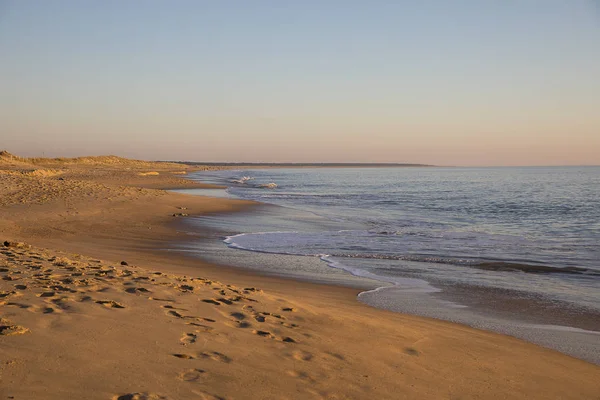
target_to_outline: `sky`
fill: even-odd
[[[47,156],[115,155],[146,159],[245,162],[399,162],[447,165],[600,165],[600,0],[396,0],[244,1],[0,0],[0,148],[22,156]]]

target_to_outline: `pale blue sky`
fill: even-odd
[[[213,161],[416,162],[459,165],[600,164],[600,8],[596,0],[346,1],[119,1],[0,0],[0,147],[24,155],[57,155],[111,154],[152,159],[180,159]]]

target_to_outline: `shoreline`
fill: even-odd
[[[600,361],[597,351],[598,324],[595,315],[572,316],[565,309],[556,315],[558,305],[551,310],[546,310],[534,299],[512,297],[503,291],[466,285],[460,288],[454,288],[427,281],[422,283],[434,287],[435,293],[406,293],[402,288],[385,280],[354,275],[351,271],[331,266],[330,262],[321,258],[321,269],[304,275],[292,274],[286,269],[257,268],[248,266],[251,260],[260,260],[267,265],[276,264],[269,258],[284,259],[288,262],[318,264],[313,257],[256,251],[224,245],[220,237],[211,239],[232,250],[211,250],[209,258],[201,253],[193,257],[230,266],[257,275],[357,289],[353,300],[381,310],[459,324],[463,326],[512,337],[598,365]],[[208,220],[204,217],[197,223],[182,223],[182,229],[217,229],[218,235],[237,236],[252,232],[247,230],[230,232],[227,228],[246,218],[224,216]],[[515,311],[524,307],[549,315],[558,322],[547,324],[538,314],[516,315]],[[272,215],[286,211],[278,206],[266,203],[259,207],[271,210]],[[342,275],[328,278],[321,272],[325,269],[339,270]],[[250,210],[239,211],[252,219],[263,218]],[[495,300],[512,304],[497,310]],[[218,227],[219,219],[228,221],[225,226]],[[390,293],[406,304],[398,304]],[[240,250],[247,255],[231,256]],[[186,256],[195,251],[185,248]],[[293,215],[286,215],[280,218],[292,219]],[[252,227],[263,229],[257,224],[251,223]],[[268,219],[273,223],[271,215],[267,215]],[[347,277],[357,278],[354,282]],[[469,301],[463,298],[467,293]],[[252,261],[254,265],[260,261]],[[492,298],[486,298],[492,293]]]
[[[5,240],[26,242],[37,247],[5,248],[1,260],[7,265],[1,290],[9,293],[3,302],[3,318],[29,330],[18,335],[0,336],[0,355],[12,363],[0,367],[3,384],[0,393],[17,399],[74,397],[107,398],[144,393],[169,398],[327,398],[438,398],[442,397],[531,398],[593,398],[600,390],[597,366],[513,338],[442,321],[376,309],[355,301],[359,290],[271,277],[216,265],[164,251],[167,243],[187,236],[177,230],[178,214],[200,215],[210,212],[233,212],[254,203],[186,195],[141,188],[138,176],[119,167],[98,179],[96,171],[67,171],[58,178],[25,177],[11,173],[2,175],[6,189],[0,209],[0,232]],[[71,268],[95,281],[94,286],[73,286],[72,278],[61,278],[68,283],[54,284],[61,297],[45,297],[46,279],[70,273]],[[145,187],[177,187],[177,180],[160,176],[145,179]],[[36,278],[31,269],[38,262],[47,269],[46,278]],[[58,256],[73,259],[72,267],[59,265]],[[95,270],[93,257],[103,260]],[[214,322],[193,320],[197,315]],[[84,300],[85,296],[99,299],[92,303]],[[172,299],[161,304],[160,298]]]

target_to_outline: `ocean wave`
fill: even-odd
[[[268,232],[264,232],[242,233],[225,237],[226,238],[222,241],[227,244],[227,246],[232,248],[260,253],[273,254],[291,255],[306,256],[311,256],[320,257],[325,255],[323,254],[305,254],[290,252],[278,251],[276,252],[267,250],[257,249],[252,247],[240,245],[240,244],[235,242],[236,238],[252,235],[264,235],[288,233],[296,233],[298,232],[282,231],[270,231]]]
[[[332,256],[344,258],[352,258],[388,260],[423,262],[441,264],[447,264],[474,268],[491,271],[516,272],[520,272],[538,274],[564,274],[583,275],[600,276],[600,272],[588,268],[568,266],[569,267],[556,267],[544,265],[533,264],[505,261],[485,261],[470,259],[463,259],[418,255],[394,255],[372,254],[353,254],[344,253],[340,254],[333,254]]]
[[[350,273],[355,276],[371,279],[392,284],[396,287],[398,287],[405,291],[428,293],[440,292],[441,290],[431,285],[426,281],[422,279],[402,277],[398,276],[394,277],[388,276],[381,276],[360,268],[354,268],[335,260],[331,259],[329,255],[323,255],[319,258],[328,264],[329,267],[341,269]],[[372,291],[377,291],[383,289],[388,286],[384,286],[375,289]],[[371,291],[368,291],[359,293],[359,297],[363,294]]]
[[[248,176],[244,176],[238,179],[234,179],[230,181],[233,183],[242,184],[246,184],[248,181],[256,179],[253,177]]]
[[[276,183],[272,182],[271,183],[261,184],[254,186],[258,188],[262,188],[273,189],[278,187],[278,185]]]
[[[569,266],[570,267],[554,267],[542,265],[523,264],[507,262],[479,262],[481,263],[474,264],[473,267],[484,270],[501,271],[518,271],[528,273],[549,273],[572,274],[580,274],[600,276],[600,273],[586,268]]]
[[[587,268],[574,266],[558,267],[523,261],[508,260],[485,260],[469,258],[446,257],[423,254],[388,254],[357,252],[341,252],[331,251],[325,254],[329,257],[356,259],[401,261],[444,264],[497,272],[512,272],[534,274],[554,274],[588,276],[596,277],[600,275],[600,271]],[[319,257],[323,257],[326,250],[319,252],[302,251],[304,247],[297,247],[291,242],[275,249],[265,248],[261,242],[250,241],[246,243],[242,240],[235,240],[240,238],[258,235],[265,236],[265,235],[294,236],[300,232],[269,232],[242,234],[227,237],[224,241],[229,247],[257,252],[279,254]],[[360,250],[361,246],[354,247],[350,246],[346,250]]]

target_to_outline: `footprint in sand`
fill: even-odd
[[[164,396],[152,393],[128,393],[130,394],[118,395],[114,396],[111,400],[169,400],[169,398]]]
[[[259,330],[254,330],[253,333],[259,336],[272,339],[276,339],[276,338],[271,332]],[[297,343],[297,341],[290,337],[286,336],[280,338],[281,341],[287,343]]]
[[[147,299],[151,300],[165,302],[174,302],[176,301],[172,299],[162,298],[150,297]]]
[[[239,321],[245,320],[246,319],[246,315],[240,312],[234,312],[230,313],[230,316]]]
[[[145,293],[150,293],[150,290],[147,289],[142,287],[131,287],[133,288],[129,288],[125,289],[125,292],[132,294]]]
[[[310,361],[313,357],[314,356],[310,353],[305,351],[298,350],[298,351],[293,352],[293,358],[300,361]]]
[[[254,330],[253,333],[259,336],[263,337],[274,338],[274,337],[270,332],[266,331],[258,330]]]
[[[234,320],[232,326],[239,328],[248,328],[253,326],[248,322],[244,321]]]
[[[262,312],[258,313],[261,314],[265,316],[271,316],[278,319],[283,320],[287,319],[286,318],[278,314],[267,312]]]
[[[202,301],[206,303],[217,305],[221,305],[221,303],[213,299],[203,299]]]
[[[32,306],[27,304],[14,302],[8,302],[4,304],[7,306],[12,306],[17,307],[23,309],[28,309],[32,307]]]
[[[166,314],[173,317],[178,318],[184,318],[184,316],[178,312],[174,310],[168,310]]]
[[[233,318],[232,319],[233,325],[235,327],[241,328],[245,328],[252,327],[250,323],[246,321],[247,317],[246,315],[240,312],[233,312],[228,315]]]
[[[114,308],[121,309],[126,307],[117,302],[112,300],[96,300],[98,301],[94,301],[98,304],[100,304],[107,308]]]
[[[198,395],[200,396],[199,399],[202,400],[227,400],[223,397],[222,397],[208,393],[209,392],[199,391],[193,391],[193,393]]]
[[[231,363],[232,361],[233,360],[229,357],[221,353],[217,352],[204,352],[197,355],[201,358],[209,358],[213,360],[225,363]]]
[[[344,356],[338,353],[327,351],[324,352],[329,355],[338,359],[339,360],[344,361],[346,360]]]
[[[181,308],[177,308],[171,305],[162,305],[161,308],[172,310],[188,311],[187,309]]]
[[[19,325],[12,324],[11,325],[9,321],[2,319],[0,319],[0,335],[6,336],[24,334],[30,331],[29,330],[29,329]]]
[[[61,292],[76,293],[77,291],[68,287],[67,287],[60,285],[53,285],[48,288],[51,289],[55,291]]]
[[[202,317],[190,316],[186,316],[172,309],[171,309],[166,312],[167,316],[168,315],[175,318],[186,320],[193,320],[197,321],[214,323],[216,321],[212,319]],[[208,332],[214,329],[205,325],[195,322],[186,322],[186,324],[200,327],[205,329],[202,331]],[[173,308],[168,306],[162,306],[165,308]]]
[[[189,285],[180,285],[175,287],[175,289],[176,289],[183,292],[192,292],[194,289],[194,287]]]
[[[176,354],[171,354],[175,357],[182,359],[195,359],[195,357],[191,355],[187,354],[179,353],[174,353]]]
[[[303,381],[314,383],[315,381],[316,383],[315,379],[310,376],[307,372],[294,370],[289,370],[291,371],[287,371],[287,374],[295,378],[297,378]]]
[[[189,322],[185,324],[187,324],[195,327],[196,328],[195,332],[202,333],[208,333],[214,331],[214,328],[208,326],[193,322]]]
[[[184,333],[182,339],[181,337],[180,341],[182,345],[187,345],[195,343],[197,339],[197,335],[193,333]]]
[[[182,372],[178,374],[178,379],[187,382],[197,382],[202,378],[205,373],[205,371],[201,369],[191,369]]]

